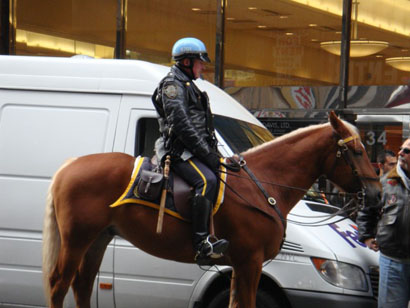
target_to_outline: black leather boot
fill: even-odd
[[[195,261],[200,265],[208,265],[212,264],[212,259],[223,257],[223,254],[227,249],[229,245],[228,241],[224,239],[219,239],[221,240],[211,238],[209,234],[209,219],[211,214],[212,204],[208,199],[200,195],[196,195],[192,200],[192,214],[193,236],[193,246],[196,251]]]

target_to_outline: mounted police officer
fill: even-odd
[[[212,210],[212,205],[216,197],[218,168],[220,164],[220,158],[217,151],[217,142],[214,131],[212,114],[210,108],[207,93],[199,90],[193,81],[198,78],[205,67],[205,62],[210,62],[204,43],[196,38],[182,38],[175,43],[172,50],[172,57],[176,64],[172,66],[170,71],[160,82],[152,97],[153,102],[159,115],[160,138],[156,141],[155,148],[158,160],[162,161],[166,154],[170,154],[172,159],[171,168],[195,189],[195,195],[191,200],[192,209],[193,245],[196,252],[196,263],[201,264],[208,264],[211,258],[219,258],[227,250],[229,243],[223,239],[210,239],[209,232],[209,221]]]

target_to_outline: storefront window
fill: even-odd
[[[73,56],[71,55],[79,54],[99,58],[113,58],[115,42],[116,24],[117,0],[44,0],[40,1],[22,0],[14,0],[16,5],[16,54],[23,55]]]
[[[207,47],[208,54],[213,62],[215,59],[216,4],[216,1],[200,1],[194,0],[172,1],[150,0],[128,0],[128,6],[127,29],[126,50],[127,48],[127,58],[143,60],[166,65],[172,65],[171,52],[173,44],[179,39],[183,37],[195,37],[203,41]],[[214,79],[214,74],[213,63],[207,65],[207,70],[203,77],[212,83]]]
[[[392,62],[393,58],[410,57],[410,21],[408,17],[410,13],[410,8],[409,1],[403,0],[392,1],[380,0],[353,0],[352,15],[352,39],[361,43],[361,52],[366,51],[365,56],[351,58],[350,67],[349,83],[353,85],[395,85],[406,84],[410,82],[410,76],[409,72],[404,71],[405,65],[403,60],[401,68],[395,65],[401,62]],[[407,69],[410,70],[410,58],[408,58]],[[379,47],[375,49],[375,41]]]
[[[285,0],[272,2],[262,1],[230,1],[227,9],[226,30],[225,80],[224,89],[257,115],[269,117],[298,117],[288,110],[337,109],[343,106],[349,108],[373,108],[390,107],[398,103],[393,94],[399,87],[410,83],[410,21],[407,17],[410,12],[410,7],[407,0],[390,1],[382,0],[352,0],[351,47],[349,62],[348,101],[342,105],[340,94],[340,47],[342,28],[343,1],[323,0]],[[391,57],[400,58],[401,67],[388,65]],[[379,49],[368,54],[369,44],[375,42],[379,45]],[[406,99],[400,98],[400,102],[410,102],[410,95]]]
[[[226,28],[225,87],[285,86],[300,85],[308,86],[338,84],[339,78],[339,68],[340,58],[321,50],[320,42],[325,40],[340,39],[341,27],[342,0],[339,5],[330,4],[319,8],[314,5],[301,4],[302,1],[230,1],[227,9]]]
[[[349,62],[349,85],[346,90],[348,99],[342,104],[340,94],[340,44],[342,34],[343,0],[282,0],[278,1],[256,0],[225,0],[224,27],[223,89],[258,117],[271,125],[277,135],[307,124],[326,121],[326,112],[331,109],[338,109],[342,106],[357,114],[364,110],[399,107],[410,102],[410,6],[408,0],[352,0],[351,51]],[[80,54],[97,58],[113,58],[119,32],[125,36],[124,50],[116,54],[131,59],[142,60],[171,66],[171,47],[179,38],[192,36],[201,39],[206,45],[212,61],[204,75],[205,79],[214,83],[217,15],[217,6],[223,2],[212,0],[180,0],[176,1],[150,0],[12,0],[13,22],[16,26],[14,44],[9,49],[19,55],[70,56]],[[409,136],[408,119],[404,117],[393,121],[358,121],[363,140],[373,161],[380,150],[390,149],[396,152],[403,138]],[[125,30],[121,32],[117,23],[119,7],[124,4]],[[378,43],[379,49],[368,52],[369,41]],[[1,12],[2,19],[9,19],[7,13]],[[356,54],[356,45],[360,45],[360,55]]]

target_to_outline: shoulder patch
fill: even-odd
[[[396,186],[398,184],[397,180],[393,179],[389,179],[387,182],[387,184],[391,185],[392,186]]]
[[[169,84],[164,87],[164,93],[167,97],[171,99],[175,99],[177,96],[178,90],[177,92],[177,87],[173,84]]]

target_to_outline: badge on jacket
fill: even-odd
[[[166,85],[164,88],[164,94],[170,99],[175,99],[177,96],[177,87],[175,85],[171,84],[170,85]]]
[[[387,202],[389,205],[393,204],[397,202],[397,198],[395,194],[391,195],[389,200],[387,200]]]

